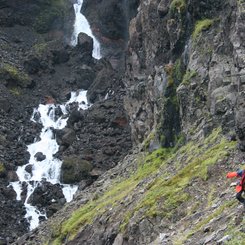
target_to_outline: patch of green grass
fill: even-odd
[[[24,87],[28,86],[31,82],[31,80],[29,76],[25,72],[21,71],[16,67],[12,65],[5,63],[0,67],[0,76],[3,76],[4,78],[5,79],[12,82],[14,85],[18,85],[22,87]]]
[[[193,31],[192,36],[194,40],[198,38],[197,37],[201,34],[201,32],[209,29],[214,23],[214,19],[205,19],[203,20],[197,21],[196,25],[195,26],[194,33]]]
[[[181,84],[188,85],[190,84],[192,78],[196,77],[198,74],[196,71],[192,70],[190,71],[186,71],[186,72],[184,76]]]
[[[181,167],[176,174],[166,181],[166,180],[161,177],[156,178],[148,189],[143,200],[138,204],[133,213],[141,209],[147,209],[146,215],[151,216],[160,215],[168,218],[172,217],[175,210],[180,204],[187,201],[190,197],[188,193],[185,193],[185,189],[191,181],[191,180],[195,178],[199,178],[205,181],[208,179],[208,167],[215,164],[219,159],[227,155],[227,150],[235,148],[236,143],[232,142],[228,142],[225,138],[223,138],[215,144],[215,142],[218,138],[217,132],[220,130],[216,130],[208,137],[207,141],[209,144],[214,144],[212,147],[204,148],[199,148],[196,144],[190,143],[183,147],[184,152],[190,156],[187,160],[188,164]]]

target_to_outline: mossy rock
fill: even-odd
[[[173,0],[170,5],[170,13],[174,14],[173,13],[175,12],[182,13],[186,10],[186,1],[184,0]]]
[[[76,183],[80,181],[89,177],[91,175],[89,174],[92,169],[93,168],[91,163],[90,162],[79,158],[80,157],[74,156],[68,156],[70,157],[65,157],[61,169],[61,178],[63,183],[69,184]]]
[[[7,87],[17,87],[15,86],[24,87],[29,87],[32,83],[32,81],[28,75],[24,72],[20,70],[16,67],[12,65],[6,63],[1,66],[0,67],[0,80],[5,81],[5,85],[7,85]]]

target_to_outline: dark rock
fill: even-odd
[[[33,165],[29,164],[25,167],[25,171],[31,174],[32,174],[32,171]]]
[[[62,145],[66,147],[67,147],[73,143],[76,139],[76,135],[74,130],[70,128],[64,128],[64,129],[56,131],[57,140],[58,144]]]
[[[157,8],[158,14],[159,12],[160,17],[164,17],[168,12],[169,8],[169,0],[161,0]]]
[[[42,152],[38,152],[33,156],[35,157],[37,161],[42,161],[46,159],[46,157]]]
[[[84,33],[80,33],[78,36],[78,41],[77,48],[81,50],[82,52],[86,52],[90,54],[91,55],[92,55],[93,45],[93,39],[86,34]]]
[[[91,175],[89,174],[92,169],[92,166],[90,162],[81,159],[76,156],[70,156],[64,158],[61,169],[61,180],[63,183],[70,184],[77,183],[83,179],[85,179],[89,177]]]
[[[56,212],[63,206],[64,202],[64,196],[62,190],[62,188],[60,184],[52,184],[48,182],[44,181],[42,181],[29,198],[28,201],[29,204],[36,206],[41,209],[41,208],[45,208],[49,217],[54,213]],[[54,201],[56,205],[54,209]]]

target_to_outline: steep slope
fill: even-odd
[[[112,244],[117,245],[136,244],[221,244],[225,242],[232,244],[241,244],[244,239],[244,219],[241,214],[243,210],[234,198],[234,190],[228,188],[230,183],[224,179],[226,172],[243,166],[244,162],[245,103],[244,92],[245,55],[244,44],[244,6],[244,1],[228,0],[199,1],[195,0],[147,0],[139,3],[136,16],[130,21],[125,75],[122,81],[126,92],[124,99],[124,105],[129,116],[134,148],[117,166],[103,174],[89,187],[80,192],[72,203],[66,206],[36,230],[19,239],[15,244]]]

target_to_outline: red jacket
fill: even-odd
[[[237,186],[236,187],[236,192],[245,191],[245,170],[239,170],[236,172],[229,172],[226,177],[229,178],[231,178],[236,177],[241,178],[241,179]]]

